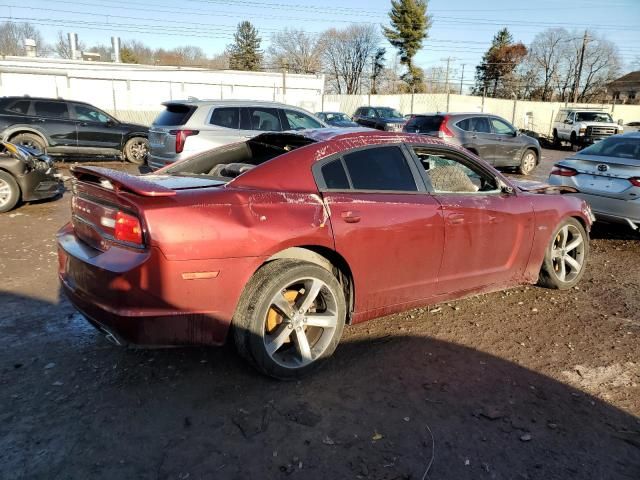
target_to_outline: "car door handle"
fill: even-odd
[[[470,137],[473,139],[477,139],[477,134],[476,136],[475,134]]]
[[[447,218],[450,225],[455,225],[464,223],[464,214],[449,214]]]
[[[42,118],[38,118],[34,119],[35,122],[39,122],[43,123],[46,122],[46,119]]]
[[[361,212],[355,211],[345,211],[341,213],[341,215],[342,219],[347,223],[357,223],[361,220],[360,213]]]
[[[79,125],[82,126],[86,126],[89,124],[86,122],[80,122]]]

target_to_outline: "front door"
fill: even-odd
[[[427,193],[415,164],[401,145],[364,148],[353,151],[320,164],[314,169],[323,196],[331,213],[330,220],[334,235],[336,251],[346,259],[355,279],[355,311],[361,313],[385,308],[389,311],[399,310],[402,305],[435,295],[444,237],[443,222],[439,203]]]
[[[470,291],[492,285],[503,286],[518,283],[527,263],[532,243],[534,215],[530,200],[515,193],[504,193],[495,174],[462,154],[442,147],[421,146],[413,148],[424,167],[435,198],[442,207],[445,229],[445,239],[442,263],[438,275],[438,292],[447,295],[457,292]]]
[[[467,119],[470,130],[465,136],[465,148],[470,148],[477,152],[478,156],[489,163],[493,164],[495,160],[495,137],[492,132],[488,118],[484,116],[480,116]]]
[[[113,153],[109,150],[121,150],[123,141],[123,132],[118,127],[117,122],[105,113],[95,108],[88,105],[78,104],[74,104],[75,118],[77,122],[78,142],[79,153]]]

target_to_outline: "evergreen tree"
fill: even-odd
[[[234,38],[235,42],[228,46],[227,50],[229,57],[229,67],[234,70],[242,70],[255,71],[259,70],[262,60],[262,53],[260,49],[261,38],[258,36],[258,32],[254,26],[248,21],[239,22]]]
[[[514,70],[527,54],[527,48],[521,43],[514,43],[513,38],[507,28],[503,28],[493,38],[491,46],[483,56],[481,64],[476,67],[476,85],[474,89],[474,93],[479,94],[488,93],[494,97],[498,96],[509,97],[514,90],[514,86],[510,84]]]
[[[432,22],[431,16],[427,15],[428,0],[391,0],[392,9],[389,13],[391,27],[384,27],[384,34],[387,39],[399,52],[401,64],[407,67],[407,72],[401,77],[413,90],[423,82],[421,69],[415,67],[413,63],[414,56],[422,46],[423,40],[427,38]]]

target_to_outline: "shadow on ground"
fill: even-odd
[[[436,454],[428,479],[605,479],[640,478],[640,425],[638,419],[580,391],[507,361],[459,345],[416,336],[346,339],[324,370],[301,382],[283,383],[261,377],[244,364],[230,347],[214,349],[124,350],[110,345],[62,300],[58,305],[0,292],[0,478],[6,479],[187,479],[341,478],[420,479],[432,455]]]

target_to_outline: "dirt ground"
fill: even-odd
[[[346,329],[343,340],[328,367],[298,383],[283,383],[261,377],[243,363],[232,347],[158,350],[124,350],[107,343],[58,293],[54,233],[70,217],[67,193],[63,199],[28,205],[0,217],[0,479],[266,479],[277,478],[460,479],[640,479],[640,241],[625,229],[599,225],[594,229],[589,269],[578,288],[565,292],[523,287],[387,317]],[[568,153],[547,150],[536,177],[545,179],[553,162]]]

